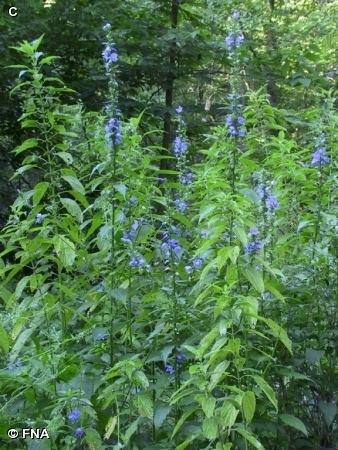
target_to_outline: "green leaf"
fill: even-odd
[[[132,436],[137,430],[139,421],[140,421],[140,417],[138,417],[135,421],[131,423],[131,424],[126,431],[123,439],[125,444],[128,444],[129,441]]]
[[[85,430],[85,440],[90,450],[98,450],[101,446],[102,442],[101,438],[99,434],[95,429],[89,428]]]
[[[336,403],[332,403],[323,401],[319,401],[319,407],[322,413],[323,413],[324,419],[328,427],[330,426],[334,419],[337,413],[337,407]]]
[[[264,450],[264,448],[262,444],[249,432],[246,430],[242,428],[235,428],[236,432],[240,434],[246,441],[253,445],[256,449],[260,450]]]
[[[201,400],[201,405],[205,415],[208,418],[212,417],[213,415],[216,404],[216,399],[210,396],[208,397],[203,396]]]
[[[117,416],[114,416],[110,418],[106,426],[105,431],[104,439],[106,440],[109,439],[113,432],[117,423]]]
[[[65,208],[69,214],[76,218],[79,223],[82,223],[83,219],[82,211],[78,204],[74,200],[67,198],[61,198],[60,200],[62,204]]]
[[[182,426],[189,416],[193,414],[196,410],[196,408],[191,408],[184,412],[176,424],[173,431],[173,432],[171,436],[171,440],[175,436]]]
[[[272,331],[276,338],[280,340],[290,353],[292,356],[292,343],[287,334],[285,330],[279,325],[271,319],[266,319],[260,316],[259,319],[266,323]]]
[[[243,396],[242,401],[242,407],[245,420],[248,424],[251,422],[254,416],[255,411],[256,407],[256,400],[254,392],[250,391],[246,391]]]
[[[243,271],[244,276],[246,277],[251,284],[260,294],[264,293],[264,283],[263,279],[262,272],[255,269],[251,267],[245,267]]]
[[[280,414],[279,417],[285,424],[296,429],[304,434],[304,435],[308,436],[308,432],[304,424],[301,420],[296,417],[292,415],[286,414]]]
[[[61,151],[63,152],[57,152],[56,155],[64,161],[67,165],[71,165],[73,162],[73,158],[71,154],[67,152]]]
[[[141,417],[146,417],[150,419],[152,419],[153,415],[153,403],[151,397],[146,393],[142,393],[138,395],[134,398],[134,402]]]
[[[37,206],[38,205],[45,194],[50,184],[51,183],[45,182],[40,182],[35,186],[33,196],[33,202],[34,206]]]
[[[23,143],[14,150],[15,154],[17,155],[29,149],[34,148],[38,146],[38,140],[34,138],[32,138],[25,140]]]
[[[218,427],[215,418],[205,418],[203,421],[202,427],[202,431],[205,438],[210,439],[214,439],[217,437],[218,431]]]
[[[315,364],[320,361],[320,359],[324,356],[325,352],[324,350],[317,350],[309,348],[307,348],[305,352],[305,357],[308,363],[313,364]]]
[[[154,417],[154,425],[158,430],[163,423],[170,412],[171,411],[171,407],[167,405],[160,405],[155,408]]]
[[[277,400],[275,394],[275,393],[269,384],[261,377],[257,375],[252,375],[253,378],[269,400],[275,408],[277,412],[278,410]]]
[[[6,331],[0,323],[0,347],[6,355],[8,354],[10,342],[9,339],[9,337]]]
[[[230,429],[234,424],[236,420],[238,413],[239,412],[231,402],[227,401],[226,400],[221,410],[222,424],[224,427],[228,427]]]
[[[73,265],[76,257],[75,248],[74,244],[67,238],[65,236],[61,235],[56,235],[53,240],[55,251],[61,262],[65,267],[68,267]]]
[[[62,178],[76,191],[84,195],[85,195],[85,188],[77,177],[70,175],[63,175]]]

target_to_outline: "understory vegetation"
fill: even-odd
[[[338,126],[336,70],[338,9],[336,2],[211,2],[169,1],[162,8],[148,1],[116,3],[116,15],[131,24],[123,30],[113,20],[100,20],[99,51],[89,66],[97,69],[99,108],[78,97],[79,87],[68,82],[62,58],[48,53],[48,32],[5,44],[12,49],[8,65],[7,101],[18,111],[15,134],[3,119],[0,144],[7,158],[0,170],[8,185],[1,214],[3,221],[0,236],[0,448],[20,450],[88,449],[171,450],[338,450],[337,396],[338,202]],[[47,429],[50,439],[10,439],[6,433],[10,429]],[[136,44],[147,46],[145,17],[149,20],[148,54],[133,54]],[[165,23],[167,28],[161,44],[151,33]],[[47,9],[54,18],[61,7],[57,1]],[[138,56],[152,66],[146,70],[139,65]]]

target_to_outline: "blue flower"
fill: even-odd
[[[106,138],[108,142],[112,142],[114,145],[118,145],[122,143],[122,139],[121,126],[119,119],[115,118],[111,118],[106,125],[105,130]]]
[[[175,205],[178,211],[182,213],[186,212],[188,210],[188,206],[187,202],[181,199],[176,199],[174,202]]]
[[[196,269],[200,269],[202,267],[203,263],[203,259],[201,258],[195,258],[192,262],[194,268]]]
[[[321,166],[325,164],[329,163],[330,159],[329,158],[326,154],[326,150],[325,147],[320,147],[316,149],[312,156],[312,158],[311,165],[315,167],[317,166]]]
[[[112,45],[107,44],[107,45],[103,51],[102,53],[102,57],[105,63],[105,66],[107,70],[109,69],[110,65],[117,62],[118,60],[118,56],[116,48]]]
[[[186,361],[186,358],[183,352],[181,351],[180,351],[177,356],[176,359],[179,364],[181,364]]]
[[[245,121],[244,117],[240,116],[239,117],[238,115],[237,120],[238,125],[244,125],[245,123]]]
[[[133,196],[129,199],[129,203],[132,205],[136,205],[138,201],[136,197],[134,196]]]
[[[268,210],[272,211],[278,208],[279,205],[278,202],[277,198],[273,195],[269,195],[267,199],[266,200],[266,205],[268,209]]]
[[[257,194],[260,199],[263,199],[267,197],[268,191],[267,187],[265,185],[259,184],[255,189],[256,194]]]
[[[177,114],[181,114],[183,111],[183,107],[179,105],[178,107],[177,105],[176,112]]]
[[[243,35],[240,31],[236,33],[233,32],[229,33],[225,40],[225,43],[227,47],[230,51],[234,51],[236,48],[240,47],[244,40],[244,36]]]
[[[169,374],[173,374],[174,372],[174,367],[172,365],[168,364],[165,366],[165,371]]]
[[[185,271],[189,274],[191,274],[193,271],[193,267],[190,265],[186,265],[185,267]]]
[[[183,156],[187,151],[188,145],[187,147],[187,143],[182,137],[178,136],[177,136],[174,141],[173,146],[174,153],[177,158],[179,158]]]
[[[231,15],[231,16],[234,20],[238,20],[240,17],[240,12],[236,10],[237,11],[233,11]]]
[[[102,341],[106,340],[107,336],[107,333],[105,332],[99,332],[97,335],[97,340]]]
[[[259,232],[258,228],[254,226],[255,227],[251,227],[249,231],[249,233],[253,236],[255,236],[259,234]]]
[[[37,224],[41,224],[46,216],[46,214],[43,214],[39,213],[36,215],[35,222]]]
[[[68,414],[68,418],[70,422],[74,424],[76,422],[77,422],[81,415],[81,413],[78,409],[74,409]]]
[[[146,265],[146,261],[145,261],[144,257],[140,256],[134,256],[136,255],[132,256],[130,260],[129,265],[130,266],[135,268],[144,266]]]
[[[228,114],[225,119],[226,124],[228,127],[229,132],[231,136],[235,136],[244,137],[246,133],[246,131],[244,127],[243,126],[245,122],[245,120],[242,116],[238,116],[237,118],[230,114]]]
[[[185,172],[179,176],[179,180],[181,184],[186,185],[190,185],[192,183],[193,179],[193,173],[191,171],[187,171]]]
[[[111,29],[111,24],[110,23],[106,23],[103,27],[103,30],[107,32],[108,31]]]
[[[84,434],[84,429],[83,427],[79,427],[75,429],[74,434],[76,437],[81,438]]]
[[[245,248],[245,252],[250,255],[255,253],[262,249],[263,246],[261,242],[259,241],[253,241],[249,243],[248,243]]]

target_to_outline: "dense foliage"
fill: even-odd
[[[1,75],[2,95],[0,138],[3,177],[0,243],[0,448],[39,450],[105,449],[156,450],[338,449],[337,397],[338,199],[337,181],[338,125],[336,75],[337,2],[250,0],[244,2],[127,0],[120,2],[96,1],[51,2],[50,6],[27,0],[24,12],[32,21],[3,19],[2,53],[7,66]],[[8,439],[8,429],[48,429],[49,439]]]

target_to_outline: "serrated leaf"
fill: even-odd
[[[55,251],[61,262],[65,267],[73,266],[76,256],[74,243],[64,236],[60,235],[56,235],[53,240]]]
[[[245,420],[248,424],[251,422],[254,416],[255,411],[256,407],[256,401],[255,394],[251,391],[246,391],[243,396],[242,401],[242,407]]]
[[[125,444],[128,444],[129,441],[132,436],[137,430],[139,421],[140,421],[140,418],[137,418],[127,429],[123,439]]]
[[[104,438],[105,440],[109,439],[113,432],[117,423],[117,416],[113,416],[115,417],[111,417],[108,422],[105,429],[105,433]]]
[[[319,401],[319,407],[321,411],[323,414],[325,422],[326,422],[327,426],[331,425],[337,413],[337,407],[336,403],[331,402]]]
[[[155,408],[154,417],[154,425],[158,430],[163,423],[170,412],[171,411],[171,407],[166,405],[160,405]]]
[[[193,414],[196,410],[194,407],[193,409],[189,409],[182,414],[182,415],[176,424],[174,428],[173,432],[171,436],[171,439],[175,436],[182,426],[189,416]]]
[[[33,196],[33,202],[34,206],[37,206],[38,205],[45,194],[48,188],[50,183],[46,182],[40,182],[35,186]]]
[[[15,154],[17,155],[29,149],[34,148],[38,146],[38,140],[34,138],[32,138],[25,140],[23,143],[14,150]]]
[[[81,182],[75,176],[69,175],[63,175],[62,177],[72,188],[74,190],[84,195],[85,195],[85,189]]]
[[[134,402],[141,417],[146,417],[150,419],[152,419],[153,415],[153,402],[151,397],[146,393],[142,393],[138,395],[134,398]]]
[[[269,400],[278,412],[278,407],[277,400],[275,394],[275,393],[269,384],[261,377],[257,375],[252,375],[253,378]]]
[[[220,414],[221,414],[222,420],[222,424],[224,427],[228,427],[230,429],[234,424],[236,420],[237,416],[239,412],[231,402],[227,401],[226,400],[223,406],[222,406]]]
[[[210,439],[214,439],[217,437],[218,431],[218,427],[215,418],[205,418],[203,421],[202,427],[202,431],[205,438]]]
[[[62,204],[65,208],[69,214],[76,218],[79,223],[82,223],[83,219],[82,211],[78,204],[74,200],[67,198],[61,198],[60,200]]]
[[[261,294],[264,293],[264,283],[263,279],[262,272],[259,271],[251,267],[247,267],[243,269],[243,273],[244,275],[255,289]]]
[[[249,432],[246,430],[242,428],[236,428],[236,432],[240,434],[245,440],[251,444],[258,450],[264,450],[264,448],[262,444]]]
[[[285,330],[279,325],[271,319],[266,319],[262,317],[258,317],[267,324],[272,331],[276,338],[280,340],[290,353],[292,356],[292,343],[287,334]]]
[[[201,404],[203,411],[207,418],[209,418],[213,416],[214,411],[216,404],[216,399],[210,396],[207,397],[203,396],[201,400]]]
[[[88,445],[90,450],[98,450],[101,446],[102,442],[101,438],[99,434],[95,429],[89,428],[85,430],[85,440]]]
[[[71,165],[73,162],[73,158],[71,154],[67,152],[61,151],[63,152],[57,152],[56,155],[64,161],[67,165]]]
[[[308,436],[308,432],[304,424],[301,420],[296,417],[292,415],[286,414],[280,414],[279,417],[285,424],[296,429],[301,432],[306,436]]]

